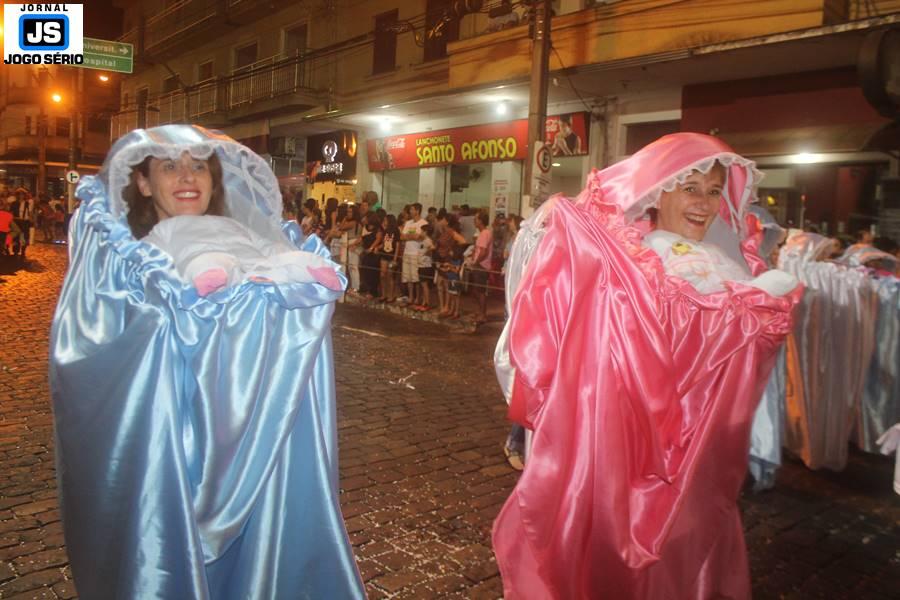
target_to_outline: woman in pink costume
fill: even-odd
[[[508,599],[646,598],[655,599],[750,598],[749,570],[736,498],[747,471],[750,425],[779,348],[791,326],[791,311],[803,290],[788,282],[764,283],[765,262],[754,252],[761,237],[752,218],[743,219],[760,177],[752,162],[737,155],[720,140],[701,134],[682,133],[663,137],[626,160],[589,177],[587,187],[573,204],[559,197],[538,213],[543,233],[518,286],[507,331],[513,378],[510,417],[534,431],[525,472],[494,523],[493,542]],[[734,262],[746,275],[723,276],[708,290],[670,269],[667,258],[695,252]],[[643,239],[655,226],[675,235],[664,249]],[[721,253],[708,243],[718,230]]]

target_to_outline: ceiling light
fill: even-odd
[[[553,165],[551,166],[556,167],[560,167],[561,165],[561,163],[555,162],[551,164]]]
[[[389,132],[391,129],[391,123],[389,120],[385,119],[386,120],[382,120],[379,124],[379,129],[383,132]]]
[[[109,80],[110,79],[108,75],[102,74],[98,76],[99,80],[103,82],[108,82]]]
[[[791,156],[790,159],[794,164],[809,164],[821,162],[824,158],[822,154],[818,154],[806,152],[801,152]]]
[[[387,109],[391,107],[391,105],[390,104],[380,105],[381,110],[382,109]]]
[[[501,101],[496,107],[496,114],[499,115],[506,115],[508,111],[508,107],[506,103]]]

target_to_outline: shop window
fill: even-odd
[[[442,58],[447,56],[447,44],[459,39],[459,17],[454,16],[450,11],[450,0],[428,0],[426,5],[425,26],[424,58],[426,62]]]
[[[465,204],[472,208],[489,208],[492,192],[491,186],[492,174],[492,163],[475,163],[464,165],[452,165],[448,173],[446,193],[447,205],[451,207]]]
[[[404,205],[418,201],[419,193],[419,181],[420,177],[418,169],[399,169],[384,172],[381,198],[385,209],[390,214],[398,215]]]
[[[375,17],[374,48],[373,74],[385,73],[394,70],[396,66],[397,34],[396,27],[399,11],[395,8],[394,10],[380,14]]]
[[[56,117],[55,122],[55,135],[61,137],[68,137],[70,133],[70,119],[67,117]]]
[[[214,77],[214,61],[207,61],[198,65],[198,71],[197,82],[203,82],[208,81]]]
[[[679,132],[681,128],[680,124],[680,120],[667,120],[665,121],[657,121],[628,124],[626,127],[625,154],[630,155],[664,135]]]

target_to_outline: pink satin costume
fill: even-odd
[[[663,599],[750,598],[750,585],[746,551],[736,499],[747,470],[749,437],[753,416],[802,289],[779,298],[739,283],[726,282],[727,291],[702,296],[685,281],[666,275],[657,254],[640,246],[642,229],[636,221],[659,199],[659,193],[695,169],[707,172],[716,158],[728,172],[720,217],[743,238],[742,253],[755,276],[766,267],[754,251],[761,236],[748,236],[742,212],[753,196],[759,173],[718,139],[700,134],[675,134],[661,138],[621,163],[590,175],[586,188],[574,203],[557,197],[545,223],[546,233],[527,267],[513,302],[510,326],[510,358],[516,371],[509,416],[533,430],[532,448],[525,471],[494,523],[493,541],[507,599]]]

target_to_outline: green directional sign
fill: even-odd
[[[94,69],[125,73],[133,73],[133,59],[134,53],[132,44],[113,41],[89,38],[85,37],[83,41],[83,51],[84,63],[76,66]]]

